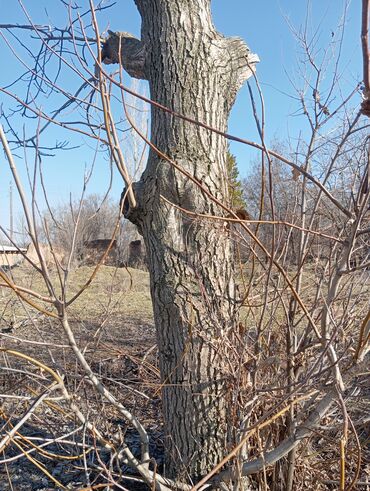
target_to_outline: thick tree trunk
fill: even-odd
[[[134,186],[138,206],[127,214],[141,229],[147,249],[163,387],[162,394],[166,441],[167,474],[172,477],[196,480],[210,470],[224,455],[230,444],[230,394],[233,382],[230,367],[233,363],[232,337],[239,318],[232,253],[228,229],[224,223],[187,216],[168,202],[196,213],[219,215],[223,212],[200,188],[151,150],[146,170],[140,182]],[[211,21],[210,0],[135,0],[142,17],[142,41],[136,41],[135,50],[140,53],[139,62],[135,63],[121,44],[122,61],[128,71],[149,81],[152,99],[175,111],[225,131],[230,110],[238,90],[251,73],[248,63],[249,50],[240,39],[227,39],[217,33]],[[222,137],[154,108],[152,112],[151,140],[155,146],[193,176],[216,198],[227,204],[226,142]],[[108,56],[114,61],[114,52]]]

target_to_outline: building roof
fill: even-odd
[[[0,254],[13,253],[26,253],[27,251],[27,249],[13,246],[5,245],[0,244]]]

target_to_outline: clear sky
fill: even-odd
[[[269,142],[291,138],[307,131],[307,121],[297,112],[298,106],[293,85],[303,86],[299,74],[305,70],[301,51],[292,32],[301,28],[309,12],[308,32],[315,35],[315,49],[318,57],[322,56],[324,47],[333,40],[339,42],[339,24],[343,15],[344,2],[339,0],[220,0],[212,0],[212,9],[216,28],[226,36],[241,36],[260,58],[257,74],[263,91],[266,109],[266,137]],[[109,185],[110,179],[109,165],[99,148],[95,148],[83,138],[69,135],[52,127],[42,136],[41,145],[50,145],[56,140],[60,141],[69,140],[71,145],[83,145],[73,150],[54,152],[54,157],[43,157],[43,176],[48,189],[49,200],[53,205],[67,201],[70,193],[77,198],[80,194],[84,171],[89,168],[97,150],[93,174],[87,192],[103,194]],[[351,1],[348,5],[341,61],[341,89],[345,95],[361,80],[360,1]],[[100,15],[101,30],[108,28],[115,31],[128,31],[140,36],[140,19],[133,0],[117,0],[114,6]],[[229,132],[238,136],[258,141],[247,88],[243,87],[239,94],[230,119]],[[66,12],[61,0],[24,0],[24,4],[36,24],[52,24],[63,28],[67,22]],[[24,71],[1,37],[0,40],[3,65],[0,75],[0,86],[4,87]],[[9,186],[10,176],[6,160],[0,155],[0,223],[8,227],[9,207]],[[2,8],[0,14],[0,24],[11,23],[27,24],[27,21],[17,0],[1,0]],[[232,144],[231,150],[236,155],[241,177],[246,175],[256,154],[249,148],[240,144]],[[27,50],[37,45],[26,32],[18,32],[24,42],[23,46],[15,42],[9,30],[1,30],[16,49],[18,54],[27,62]],[[21,117],[20,113],[13,116],[12,121],[18,131],[28,133],[31,126],[35,127],[36,122]],[[27,188],[27,176],[24,153],[19,149],[15,152],[21,175]],[[0,93],[1,108],[5,116],[15,106],[14,102]],[[42,107],[56,109],[60,99],[46,93]],[[122,188],[122,181],[115,174],[111,194],[114,199],[118,199]],[[67,73],[58,80],[72,91],[79,87]],[[25,98],[25,89],[19,83],[11,88],[20,97]],[[88,0],[80,0],[81,12],[88,8]],[[32,169],[33,161],[32,153],[28,153],[28,166]],[[20,204],[15,200],[16,215]],[[330,72],[326,76],[330,81]],[[131,83],[127,76],[126,83]],[[127,151],[128,159],[131,151]]]

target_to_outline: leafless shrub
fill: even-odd
[[[152,489],[199,490],[210,486],[231,489],[329,489],[333,484],[342,490],[354,488],[360,477],[365,480],[366,386],[364,367],[369,335],[368,291],[369,241],[369,141],[361,136],[368,126],[351,105],[359,87],[339,102],[332,95],[338,85],[338,69],[333,70],[329,85],[322,89],[323,73],[327,71],[327,58],[315,61],[307,32],[295,33],[310,69],[303,74],[303,89],[297,85],[297,96],[310,129],[309,138],[295,142],[296,153],[267,148],[264,132],[264,113],[259,117],[252,90],[251,95],[261,139],[260,143],[243,141],[261,150],[261,171],[246,185],[251,217],[242,219],[187,169],[149,141],[127,112],[121,67],[136,71],[141,67],[119,57],[119,73],[105,72],[95,10],[88,13],[94,26],[89,37],[81,16],[72,20],[72,6],[67,34],[72,52],[57,49],[61,33],[32,23],[27,26],[40,41],[40,54],[33,57],[29,86],[41,97],[43,90],[54,90],[66,98],[60,109],[48,116],[31,96],[22,100],[7,89],[0,90],[15,100],[26,115],[38,115],[39,126],[34,135],[11,142],[36,153],[30,201],[26,197],[8,137],[0,126],[1,141],[22,203],[27,233],[36,253],[19,273],[0,271],[3,316],[12,329],[1,334],[2,380],[2,425],[0,443],[5,476],[12,487],[12,478],[7,467],[25,458],[56,486],[66,489],[63,471],[50,468],[50,460],[77,461],[78,474],[69,481],[86,488],[131,486],[139,480]],[[150,312],[143,307],[149,286],[146,274],[138,271],[137,284],[145,283],[146,291],[136,291],[132,272],[102,267],[119,233],[120,210],[113,211],[108,200],[91,197],[50,212],[44,221],[36,202],[36,183],[43,178],[38,171],[43,152],[57,150],[42,144],[43,133],[50,124],[61,125],[59,116],[67,107],[84,108],[85,114],[78,127],[62,123],[71,131],[80,133],[99,145],[104,144],[126,185],[121,208],[128,201],[132,216],[137,210],[138,183],[134,184],[122,147],[124,117],[114,121],[112,105],[119,99],[133,131],[169,166],[168,174],[185,176],[188,185],[200,191],[208,207],[204,213],[171,201],[171,196],[159,195],[168,212],[188,227],[219,238],[230,235],[249,251],[250,262],[239,265],[238,280],[241,299],[228,294],[227,305],[235,306],[241,321],[223,327],[217,306],[225,300],[223,290],[218,297],[209,295],[206,283],[217,282],[217,275],[199,279],[197,257],[190,258],[197,295],[191,295],[179,281],[178,289],[187,301],[185,310],[187,341],[181,348],[180,363],[195,350],[194,340],[207,346],[209,357],[222,359],[226,433],[230,443],[222,459],[195,483],[187,477],[187,466],[181,461],[183,449],[178,448],[181,480],[166,479],[159,450],[161,437],[159,394],[175,385],[160,376]],[[73,271],[73,258],[80,255],[84,242],[102,233],[111,237],[96,266]],[[72,94],[60,90],[58,77],[49,77],[50,59],[74,71],[81,86]],[[151,101],[156,110],[225,138],[244,141]],[[132,329],[133,292],[141,295],[139,328]],[[203,326],[191,321],[199,309],[207,311]],[[41,241],[48,243],[54,264],[51,268]],[[63,261],[58,256],[59,245],[69,252]],[[169,356],[159,344],[159,356],[163,363]],[[85,56],[92,58],[97,70],[93,74]],[[12,120],[5,119],[11,134],[16,134]],[[90,45],[97,40],[99,45],[96,57]],[[174,300],[163,296],[161,302],[173,306]],[[152,273],[152,289],[161,278]],[[191,397],[199,397],[203,387],[197,387]],[[182,385],[191,386],[184,371]],[[215,325],[218,335],[208,336]],[[153,435],[158,447],[149,445]],[[257,92],[263,100],[256,77]]]
[[[99,196],[94,195],[88,195],[80,200],[61,205],[49,210],[45,215],[42,220],[45,231],[45,241],[48,240],[59,249],[63,250],[66,256],[72,250],[76,262],[83,262],[86,250],[86,246],[94,240],[109,239],[113,234],[119,214],[119,208],[117,203],[113,203],[109,198]]]

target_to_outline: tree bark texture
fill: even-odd
[[[162,383],[163,412],[166,438],[166,472],[171,477],[197,480],[217,464],[231,445],[230,428],[236,421],[230,421],[232,397],[233,334],[238,322],[238,305],[231,242],[225,223],[188,217],[165,200],[195,213],[219,215],[223,212],[198,186],[151,150],[145,171],[139,183],[134,186],[138,207],[128,211],[128,217],[140,227],[147,248],[154,313],[157,332]],[[249,62],[251,54],[244,42],[237,38],[225,38],[215,30],[211,19],[210,0],[134,0],[142,16],[142,39],[134,46],[140,53],[140,62],[136,64],[130,53],[121,46],[122,64],[135,67],[135,76],[148,79],[152,99],[174,111],[198,120],[226,132],[229,114],[238,90],[251,73]],[[151,141],[160,150],[198,180],[213,196],[227,204],[227,170],[226,165],[227,143],[222,137],[177,118],[157,108],[152,108]]]

